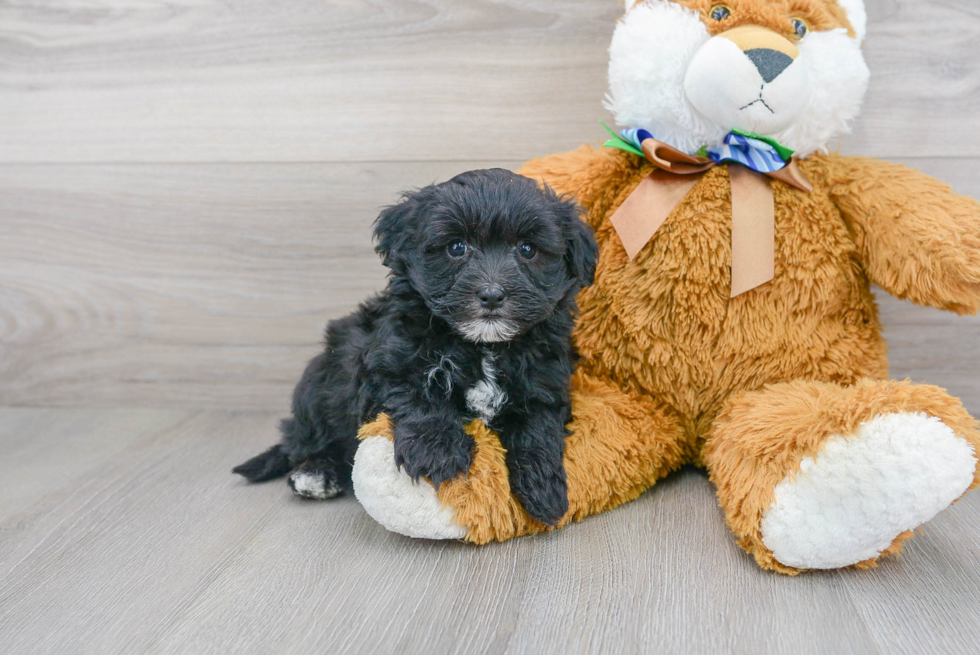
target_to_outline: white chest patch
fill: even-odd
[[[489,352],[485,352],[481,365],[484,378],[468,389],[465,394],[468,408],[479,416],[485,423],[489,423],[507,400],[507,396],[497,384],[497,372],[493,355]]]

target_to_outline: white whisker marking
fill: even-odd
[[[512,321],[488,319],[474,319],[459,324],[457,328],[467,340],[477,343],[497,343],[511,340],[518,332],[517,326]]]

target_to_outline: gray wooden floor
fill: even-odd
[[[0,653],[268,652],[541,653],[553,652],[916,653],[977,652],[980,641],[980,492],[930,521],[902,557],[871,571],[832,572],[787,578],[760,571],[731,541],[707,480],[698,471],[682,471],[629,505],[557,533],[483,547],[409,540],[383,531],[350,497],[327,503],[299,502],[282,483],[247,487],[227,471],[272,442],[292,386],[317,345],[322,325],[383,284],[384,273],[370,247],[370,223],[399,190],[481,166],[517,167],[525,159],[600,139],[607,44],[619,9],[617,0],[361,0],[84,2],[24,0],[0,8]],[[867,0],[871,24],[865,51],[874,76],[864,114],[840,146],[845,153],[881,155],[942,177],[960,191],[980,198],[980,10],[974,0]],[[980,322],[880,297],[894,375],[945,386],[980,416]]]
[[[901,558],[870,571],[828,572],[788,578],[759,570],[731,541],[707,479],[694,470],[675,475],[634,503],[556,533],[483,547],[461,543],[412,540],[385,532],[350,497],[323,503],[295,499],[283,482],[248,487],[226,473],[234,463],[269,443],[276,416],[264,412],[152,409],[10,409],[0,411],[0,563],[0,639],[4,653],[264,652],[463,653],[694,653],[976,653],[980,599],[980,494],[973,494],[931,522]]]

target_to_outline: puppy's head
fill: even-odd
[[[401,202],[384,210],[375,224],[377,249],[392,272],[393,282],[408,283],[424,300],[429,309],[467,339],[484,343],[508,341],[560,311],[569,311],[566,304],[581,287],[592,283],[598,250],[590,228],[581,220],[579,206],[547,189],[542,191],[534,181],[499,168],[462,173],[449,181],[406,194]]]

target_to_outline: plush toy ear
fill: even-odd
[[[837,0],[837,4],[844,8],[848,15],[848,19],[854,29],[858,43],[862,43],[866,35],[867,25],[867,16],[865,6],[863,0]]]
[[[598,246],[595,240],[592,228],[581,218],[582,208],[572,200],[565,198],[555,198],[561,205],[561,210],[564,216],[564,224],[566,244],[566,251],[565,258],[571,272],[580,286],[588,286],[593,284],[598,254]]]
[[[418,203],[414,194],[406,193],[401,201],[384,209],[374,223],[374,238],[376,242],[375,251],[381,255],[384,265],[393,268],[401,261],[406,250],[410,247],[411,239],[416,227],[416,216]]]

